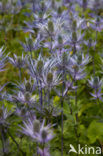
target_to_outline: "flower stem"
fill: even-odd
[[[19,146],[19,145],[15,139],[11,134],[9,130],[8,129],[8,133],[11,138],[16,145],[18,150],[22,153],[23,156],[26,156],[26,153],[22,151],[20,147]]]

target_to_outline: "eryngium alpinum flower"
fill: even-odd
[[[12,57],[9,57],[9,62],[12,64],[14,64],[12,65],[20,69],[21,68],[25,67],[26,59],[26,55],[24,58],[23,54],[23,52],[21,57],[19,56],[18,58],[17,55],[14,54],[12,59]]]
[[[102,78],[100,81],[99,77],[95,77],[97,76],[93,77],[95,78],[91,77],[91,80],[88,80],[90,87],[96,90],[100,88],[101,88],[103,82]]]
[[[8,118],[11,114],[11,112],[8,112],[6,107],[4,107],[4,104],[0,109],[0,125],[3,126],[8,126],[9,124],[7,121]]]
[[[28,136],[29,136],[33,139],[37,139],[35,140],[41,143],[45,143],[51,140],[54,136],[52,131],[51,128],[50,130],[51,126],[50,124],[46,126],[43,124],[45,124],[45,120],[44,119],[42,123],[38,122],[40,121],[36,119],[33,121],[30,119],[29,118],[27,122],[23,122],[23,123],[25,127],[20,126],[22,129],[22,133],[23,133]]]
[[[17,95],[13,95],[11,99],[12,102],[18,102],[22,104],[32,104],[33,103],[34,104],[36,100],[36,96],[35,95],[33,96],[30,92],[26,92],[24,93],[20,91],[16,93],[18,94]]]
[[[22,82],[12,83],[15,87],[16,85],[16,89],[17,87],[21,92],[26,93],[24,92],[28,92],[32,93],[35,89],[36,85],[35,87],[35,81],[33,78],[33,82],[32,84],[32,79],[31,76],[29,80],[25,80],[27,79],[25,77],[24,82],[20,83]]]

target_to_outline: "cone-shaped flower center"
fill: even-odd
[[[31,94],[28,92],[27,91],[24,95],[26,101],[29,101],[31,97]]]
[[[52,83],[53,79],[53,75],[50,71],[47,75],[47,83],[50,84]]]
[[[43,69],[43,61],[41,60],[39,60],[37,64],[37,70],[39,74],[41,74]]]
[[[45,140],[46,140],[48,133],[46,130],[47,129],[43,129],[41,133],[42,139]]]
[[[59,35],[58,38],[58,42],[59,44],[63,44],[63,40],[61,35]]]
[[[58,13],[59,15],[62,14],[62,8],[60,6],[58,9]]]
[[[27,92],[30,92],[31,90],[31,86],[30,82],[27,82],[25,86]]]
[[[40,129],[40,121],[38,120],[34,120],[33,127],[34,133],[37,132],[35,133],[39,133]]]
[[[77,23],[75,19],[72,24],[73,31],[76,31]]]
[[[76,32],[72,32],[72,39],[75,43],[77,40],[77,36]]]
[[[22,65],[22,59],[23,58],[19,57],[17,59],[18,66],[21,67]]]
[[[52,21],[49,21],[48,24],[48,29],[52,34],[54,31],[54,26]]]

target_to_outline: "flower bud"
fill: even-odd
[[[23,62],[21,57],[18,57],[17,60],[18,67],[22,67]]]
[[[59,35],[58,38],[58,42],[59,44],[63,44],[63,40],[61,35]]]
[[[58,14],[61,15],[62,13],[62,8],[60,6],[58,9]]]
[[[24,95],[25,99],[25,101],[29,101],[31,97],[31,94],[28,92],[27,91]]]
[[[32,51],[33,45],[31,35],[28,40],[29,50]]]
[[[82,55],[79,55],[78,58],[77,63],[80,64],[81,64],[82,60]]]
[[[50,71],[47,75],[47,83],[50,84],[52,83],[53,79],[53,75]]]
[[[45,4],[42,0],[41,2],[41,6],[42,12],[45,8]]]
[[[41,74],[43,69],[43,61],[41,60],[40,59],[37,63],[37,67],[36,67],[39,74]]]
[[[65,65],[68,63],[68,60],[67,57],[68,59],[67,54],[65,51],[62,55],[62,64]]]
[[[52,0],[52,8],[55,8],[55,0]]]
[[[94,77],[94,85],[98,85],[98,77]]]
[[[48,21],[48,29],[52,34],[54,31],[54,26],[52,21]]]
[[[77,23],[75,19],[72,24],[72,27],[73,31],[76,31],[77,25]]]
[[[40,121],[36,119],[36,121],[35,119],[33,125],[34,133],[39,133],[40,129]]]
[[[46,130],[47,129],[43,129],[41,133],[42,139],[45,140],[46,140],[48,133]]]
[[[75,43],[77,40],[77,36],[76,32],[72,32],[72,39]]]
[[[31,86],[30,82],[27,82],[25,86],[27,92],[31,92]]]

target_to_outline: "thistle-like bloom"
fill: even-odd
[[[42,74],[44,69],[44,65],[46,65],[47,61],[43,59],[43,58],[40,54],[39,57],[35,60],[30,59],[30,61],[28,58],[28,62],[26,63],[28,63],[28,67],[30,74],[32,78],[36,78],[37,79],[38,78],[39,80],[39,78]]]
[[[36,98],[35,94],[33,97],[32,94],[30,92],[26,92],[24,93],[20,91],[16,94],[18,95],[13,95],[11,101],[14,102],[15,102],[15,101],[20,103],[23,104],[30,104],[35,103],[36,99]]]
[[[87,56],[88,57],[84,57],[83,53],[82,55],[75,55],[71,57],[71,66],[69,67],[68,68],[69,71],[74,80],[78,80],[83,79],[86,75],[85,71],[84,73],[85,67],[85,66],[89,61],[89,57]]]
[[[25,33],[26,32],[29,32],[34,33],[34,28],[38,28],[38,24],[43,24],[47,23],[48,17],[49,19],[50,14],[46,12],[50,5],[50,2],[48,1],[42,2],[44,1],[38,2],[37,0],[34,2],[33,0],[33,11],[34,9],[33,14],[34,18],[33,22],[28,22],[24,21],[24,22],[27,26],[27,28],[24,28]]]
[[[101,89],[97,90],[95,90],[95,93],[89,93],[94,97],[91,99],[98,99],[102,101],[103,100],[102,97],[103,93],[101,93]]]
[[[69,34],[69,38],[66,43],[67,44],[69,44],[72,48],[73,50],[74,46],[75,45],[76,50],[80,50],[80,45],[83,41],[84,33],[82,34],[79,32],[70,32]]]
[[[33,41],[33,39],[31,35],[30,34],[29,38],[26,38],[26,43],[24,43],[20,42],[23,47],[25,52],[31,52],[40,48],[41,47],[41,43],[43,39],[41,35],[39,33],[35,41]]]
[[[28,92],[33,93],[33,92],[35,89],[36,87],[34,79],[32,84],[32,80],[31,76],[29,80],[25,80],[27,79],[25,77],[24,82],[20,83],[20,82],[15,83],[11,83],[17,87],[15,88],[17,88],[23,93]]]
[[[52,72],[51,71],[51,69],[53,69],[55,67],[56,61],[54,58],[46,59],[44,59],[40,54],[37,60],[31,60],[30,58],[30,63],[28,60],[28,66],[31,77],[35,78],[37,82],[37,85],[39,85],[39,82],[42,83],[42,87],[48,86],[49,80],[48,82],[47,74],[48,76],[49,77],[50,73],[49,76],[48,73]],[[52,79],[50,85],[51,87],[54,83],[55,86],[57,82],[58,81],[56,80],[60,78],[55,74],[57,73],[53,72]]]
[[[0,49],[0,71],[4,71],[5,63],[7,59],[7,55],[6,57],[4,53],[5,51],[5,50],[2,46]]]
[[[60,78],[61,74],[58,75],[56,71],[49,70],[45,70],[43,73],[43,78],[41,80],[43,88],[44,87],[48,87],[46,88],[50,89],[55,86],[61,83],[61,76]]]
[[[29,119],[27,120],[29,121],[25,122],[23,120],[24,127],[20,126],[22,129],[22,131],[21,132],[28,136],[29,136],[33,139],[35,139],[35,133],[34,129],[33,120]],[[39,123],[40,124],[38,120],[38,124],[37,127],[39,127]],[[35,122],[35,119],[34,120]]]
[[[44,125],[42,125],[40,129],[40,132],[36,134],[36,138],[38,142],[42,143],[46,143],[53,139],[54,136],[53,135],[52,131],[51,131],[49,126],[44,127]]]
[[[92,41],[92,39],[87,40],[89,41],[84,41],[84,43],[88,48],[95,47],[96,43],[95,41]]]
[[[45,125],[45,121],[44,119],[41,125],[39,121],[40,120],[35,119],[34,121],[29,119],[28,120],[27,122],[23,122],[25,127],[21,127],[22,129],[22,133],[23,133],[28,136],[29,136],[33,139],[41,143],[46,143],[50,141],[54,136],[52,130],[50,130],[51,126],[50,124],[46,126]]]
[[[52,21],[54,20],[48,20],[48,23],[44,24],[38,24],[39,33],[40,33],[41,35],[42,33],[45,38],[50,37],[52,37],[52,41],[53,40],[55,36],[59,35],[63,30],[62,28],[63,24],[63,21],[61,19],[57,19],[57,20]]]
[[[85,29],[86,27],[85,23],[86,25],[86,20],[84,18],[80,18],[76,12],[74,13],[75,12],[71,13],[70,11],[69,16],[69,20],[65,20],[64,23],[64,25],[63,25],[65,29],[67,32],[71,32],[75,31],[76,32],[81,29]]]
[[[23,52],[21,57],[18,57],[18,56],[14,54],[12,59],[12,57],[9,57],[9,62],[12,64],[14,64],[12,65],[20,69],[21,68],[25,67],[26,59],[26,55],[24,58]]]
[[[61,32],[61,35],[56,35],[53,41],[52,42],[52,49],[54,53],[62,53],[62,52],[67,50],[63,49],[65,48],[63,47],[67,45],[67,41],[68,39],[67,34]],[[51,49],[51,42],[46,42],[42,45],[45,47]]]
[[[103,82],[102,78],[100,81],[99,77],[93,77],[95,78],[91,77],[91,80],[88,80],[90,87],[96,90],[100,88],[101,88]]]
[[[9,112],[8,113],[7,108],[4,107],[4,104],[0,109],[0,125],[3,126],[8,126],[9,124],[7,121],[8,118],[11,114],[11,112]]]
[[[90,93],[93,97],[93,99],[98,99],[102,100],[102,96],[103,94],[101,92],[101,87],[103,82],[102,78],[100,81],[99,77],[93,77],[95,78],[91,77],[91,80],[88,80],[90,87],[94,89],[94,93]]]
[[[68,67],[71,63],[71,58],[69,53],[64,51],[64,52],[60,54],[55,56],[55,57],[57,61],[56,67],[58,68],[58,72],[60,73],[61,71],[62,73],[64,69],[66,73],[68,68]]]
[[[77,54],[79,55],[75,55],[71,57],[72,66],[73,65],[75,65],[83,67],[87,64],[89,63],[90,57],[87,55],[88,56],[84,56],[84,54]]]

